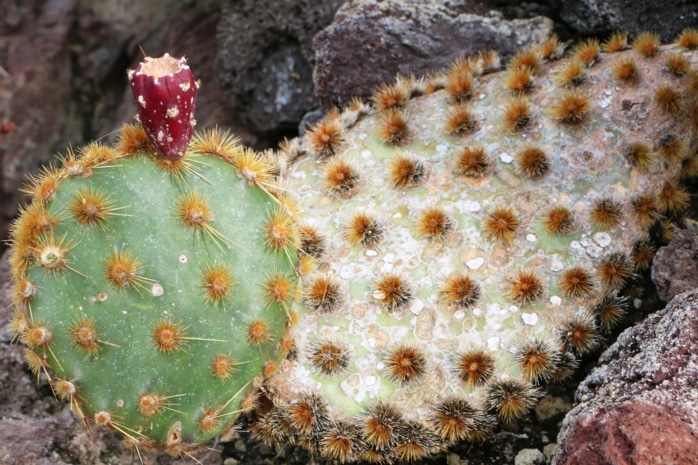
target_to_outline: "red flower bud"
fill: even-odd
[[[139,119],[146,132],[159,151],[162,158],[173,161],[182,158],[186,152],[195,125],[194,112],[196,104],[198,84],[184,58],[175,58],[166,54],[159,58],[148,57],[133,70],[129,70],[128,75],[133,95],[137,103]]]

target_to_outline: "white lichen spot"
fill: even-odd
[[[122,310],[122,314],[125,315],[129,314],[128,313],[128,311],[124,310]]]
[[[553,305],[557,306],[561,305],[562,301],[562,299],[558,296],[554,295],[550,297],[550,303]]]
[[[534,234],[530,233],[526,235],[526,240],[529,242],[536,242],[537,240],[537,236]]]
[[[118,407],[122,408],[124,405],[125,404],[123,399],[119,399],[117,402],[117,407]]]
[[[573,250],[578,250],[582,248],[580,242],[575,240],[570,243],[570,248],[575,249]]]
[[[151,287],[150,291],[152,296],[155,297],[160,297],[165,294],[164,293],[164,288],[161,284],[157,283],[154,283]]]
[[[373,257],[377,256],[377,252],[374,250],[370,250],[370,249],[365,251],[365,255],[369,257]]]
[[[146,102],[143,96],[144,95],[139,95],[138,98],[138,103],[144,108],[146,108]]]
[[[183,264],[187,263],[188,262],[188,258],[185,254],[181,254],[178,258],[179,262]]]
[[[604,232],[598,232],[593,235],[593,239],[600,247],[604,248],[611,244],[612,240],[611,236],[608,233]]]
[[[371,337],[367,338],[367,342],[370,348],[375,348],[376,343],[376,339],[374,338],[369,338]]]
[[[456,320],[461,320],[465,317],[465,313],[463,310],[459,310],[455,312],[454,311],[453,318]]]
[[[462,203],[465,211],[473,213],[475,212],[479,212],[482,208],[480,202],[476,201],[467,200]]]
[[[363,150],[361,153],[361,158],[366,159],[371,159],[374,157],[373,154],[370,150]]]
[[[518,311],[519,309],[519,307],[515,305],[511,305],[508,307],[508,311],[512,313],[514,313]]]
[[[352,279],[355,275],[355,272],[349,267],[345,267],[339,270],[339,276],[343,279],[348,281]]]
[[[418,315],[422,312],[424,308],[424,304],[421,299],[414,299],[410,307],[410,312],[414,314],[414,315]]]
[[[636,298],[634,299],[633,300],[633,305],[635,308],[636,309],[640,309],[642,305],[642,299]]]
[[[391,217],[394,219],[398,219],[402,217],[402,213],[401,212],[397,212]]]
[[[436,149],[437,153],[441,154],[445,154],[448,149],[448,146],[445,144],[440,144],[436,146]]]
[[[477,307],[472,310],[472,314],[475,316],[479,316],[478,317],[482,315],[482,310],[478,307]]]
[[[514,159],[513,156],[512,156],[506,152],[502,152],[499,156],[500,160],[504,163],[508,164],[512,163],[513,159]]]
[[[550,268],[550,270],[554,272],[558,272],[564,269],[565,267],[565,263],[561,260],[559,255],[556,254],[551,257]]]
[[[395,254],[391,253],[387,253],[384,257],[383,260],[386,264],[387,263],[393,264],[395,260]]]
[[[167,117],[172,118],[174,118],[178,116],[179,114],[179,109],[176,107],[169,107],[166,113]]]
[[[537,324],[538,320],[538,316],[537,313],[525,313],[525,312],[520,315],[524,324],[532,326]]]
[[[474,270],[478,269],[483,265],[485,261],[483,257],[477,257],[477,258],[466,261],[466,265],[469,269]]]
[[[487,338],[487,346],[489,350],[494,351],[498,351],[500,348],[500,338],[495,336]]]
[[[364,384],[367,386],[372,386],[376,383],[377,379],[376,376],[370,375],[371,376],[366,376],[364,380]]]

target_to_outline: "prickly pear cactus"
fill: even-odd
[[[376,91],[371,105],[357,101],[341,112],[333,112],[298,139],[280,149],[285,187],[297,193],[302,244],[303,298],[297,306],[301,320],[293,332],[296,350],[268,386],[276,406],[255,425],[256,434],[269,443],[299,441],[320,455],[344,462],[362,459],[372,461],[417,460],[458,441],[483,439],[500,423],[524,417],[550,383],[559,382],[571,374],[581,357],[597,348],[603,336],[638,302],[637,276],[648,269],[655,249],[667,235],[668,221],[682,216],[690,198],[681,181],[696,174],[696,76],[693,70],[698,57],[680,45],[662,47],[652,34],[638,37],[629,51],[626,36],[618,35],[601,47],[595,40],[578,45],[560,61],[563,47],[555,39],[516,54],[501,73],[496,55],[488,52],[456,62],[444,75],[425,80],[402,77]]]
[[[216,130],[198,134],[186,150],[193,122],[196,86],[184,62],[168,57],[147,60],[149,67],[134,69],[132,80],[143,126],[155,137],[149,138],[141,125],[125,125],[114,148],[96,142],[64,156],[59,167],[49,167],[26,189],[34,198],[11,228],[15,315],[11,324],[25,347],[26,359],[37,377],[45,373],[56,396],[69,402],[72,409],[88,428],[97,425],[119,431],[131,446],[165,451],[175,455],[187,454],[209,439],[227,430],[240,411],[254,407],[256,386],[278,366],[295,286],[296,241],[286,209],[276,196],[268,165],[253,153],[242,149],[233,137]],[[189,133],[183,144],[182,131]]]

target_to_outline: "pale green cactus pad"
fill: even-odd
[[[601,339],[638,301],[637,274],[646,270],[672,219],[680,218],[690,201],[680,179],[695,175],[696,125],[696,79],[692,71],[676,72],[668,57],[681,57],[692,70],[698,57],[674,44],[647,56],[634,49],[602,54],[594,42],[575,48],[566,60],[550,61],[561,50],[551,42],[516,55],[503,72],[488,73],[492,57],[486,54],[455,64],[445,75],[426,82],[403,78],[376,91],[373,108],[357,103],[318,122],[302,139],[282,147],[284,187],[297,194],[305,252],[315,256],[315,267],[303,276],[304,296],[294,334],[296,351],[269,385],[277,409],[262,418],[255,431],[268,442],[299,441],[321,455],[343,461],[362,459],[374,461],[417,460],[459,440],[482,440],[498,421],[512,421],[526,414],[540,396],[546,383],[559,381],[570,375],[579,357],[595,349]]]

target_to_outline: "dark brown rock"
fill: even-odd
[[[682,229],[675,231],[674,236],[668,245],[659,249],[653,261],[652,270],[652,279],[656,285],[659,296],[663,301],[668,302],[677,295],[693,289],[698,289],[698,242],[698,234],[695,230]]]
[[[314,58],[311,41],[314,35],[331,21],[342,0],[333,0],[318,2],[303,0],[243,0],[234,2],[224,11],[218,30],[218,76],[227,96],[230,108],[253,131],[262,133],[272,138],[295,132],[298,124],[304,114],[318,106],[312,83],[312,73]]]
[[[640,324],[625,331],[602,356],[597,367],[580,386],[577,392],[578,405],[566,416],[558,441],[557,453],[553,463],[557,465],[589,465],[622,464],[645,465],[685,465],[698,463],[698,336],[698,290],[678,295],[665,309],[652,315]]]
[[[553,4],[558,9],[560,18],[573,29],[582,34],[604,34],[616,31],[626,31],[633,35],[639,32],[652,31],[660,35],[664,42],[670,42],[686,27],[695,27],[698,23],[698,10],[695,1],[675,0],[658,1],[654,0],[609,0],[605,1],[591,0],[554,0]]]
[[[397,73],[406,74],[411,72],[418,76],[442,69],[461,56],[474,53],[485,48],[497,50],[505,59],[523,46],[541,41],[552,32],[552,21],[542,17],[507,21],[497,13],[486,15],[473,14],[472,3],[463,2],[372,0],[362,0],[345,4],[337,13],[332,24],[317,35],[314,40],[317,61],[314,75],[315,89],[323,107],[342,106],[354,96],[368,97],[377,85],[392,81]]]

